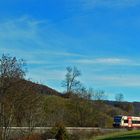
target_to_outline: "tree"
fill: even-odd
[[[97,90],[99,91],[95,91],[91,94],[93,95],[93,99],[99,101],[104,100],[108,97],[107,96],[103,90]]]
[[[16,57],[11,57],[8,55],[4,55],[4,53],[0,59],[0,127],[1,125],[3,129],[1,131],[1,138],[2,140],[6,140],[8,136],[9,131],[9,127],[11,124],[13,120],[14,115],[13,117],[14,105],[13,105],[11,100],[15,96],[11,95],[12,89],[14,87],[20,88],[18,86],[19,81],[22,79],[24,79],[25,73],[24,68],[23,70],[24,65],[24,61],[22,60],[17,60]]]
[[[118,107],[127,112],[128,116],[129,115],[132,114],[130,115],[134,114],[134,107],[132,103],[123,102],[124,98],[123,94],[121,93],[117,94],[116,93],[115,100],[117,101],[115,105],[117,107]]]
[[[73,67],[68,67],[66,68],[67,72],[65,76],[65,80],[62,82],[62,86],[65,87],[66,87],[66,89],[67,93],[72,92],[75,90],[81,85],[79,80],[76,79],[81,75],[81,72],[75,67],[71,68]]]
[[[26,125],[28,128],[29,134],[32,133],[33,130],[35,126],[39,126],[42,122],[42,121],[43,116],[41,116],[42,114],[42,102],[41,104],[42,99],[41,96],[36,93],[37,94],[33,94],[32,91],[28,90],[30,91],[27,91],[27,93],[24,93],[27,95],[24,95],[24,102],[22,102],[24,117],[24,119],[23,119],[25,123],[23,124]]]
[[[115,100],[118,102],[122,102],[124,99],[124,95],[121,93],[119,93],[115,95]]]
[[[44,115],[46,118],[46,125],[49,126],[56,126],[54,125],[60,122],[63,122],[64,123],[66,109],[65,111],[66,101],[66,99],[60,98],[62,97],[54,96],[49,96],[45,98],[44,105],[44,113],[45,111]]]
[[[91,96],[87,89],[83,87],[81,88],[80,88],[76,94],[73,94],[76,96],[71,96],[73,97],[68,100],[70,101],[67,101],[67,114],[68,118],[67,116],[67,121],[74,126],[78,126],[82,127],[87,126],[93,126],[94,123],[93,122],[95,113],[95,109],[93,105],[93,101],[91,100]]]

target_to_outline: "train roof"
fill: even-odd
[[[140,119],[140,116],[131,116],[121,115],[117,115],[113,117],[117,117],[128,118],[128,117],[132,118],[136,119],[134,118],[139,119]]]

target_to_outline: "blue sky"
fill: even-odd
[[[108,99],[114,99],[115,94],[120,93],[124,93],[124,99],[128,101],[140,101],[140,40],[139,36],[140,32],[140,0],[11,0],[0,0],[0,55],[4,53],[13,56],[17,56],[17,58],[23,58],[27,63],[28,70],[27,77],[34,81],[45,84],[60,91],[65,90],[61,86],[61,82],[65,76],[65,68],[68,66],[76,66],[81,71],[82,75],[80,78],[81,82],[88,88],[99,89],[104,90],[108,95]]]

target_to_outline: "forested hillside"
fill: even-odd
[[[53,126],[57,125],[61,123],[65,126],[86,127],[112,127],[113,120],[113,116],[123,114],[122,115],[135,113],[133,106],[133,104],[128,104],[126,105],[122,102],[113,103],[111,102],[107,102],[103,100],[104,93],[101,90],[94,94],[95,99],[92,98],[91,91],[83,87],[79,81],[75,78],[81,74],[76,68],[72,69],[71,67],[67,68],[68,72],[66,75],[66,78],[62,85],[67,87],[67,91],[62,94],[53,89],[43,85],[34,83],[30,81],[27,81],[25,77],[24,64],[22,60],[18,60],[14,57],[6,56],[4,54],[0,60],[0,126],[4,127],[0,133],[1,139],[3,140],[8,139],[10,129],[8,128],[11,126],[21,127],[25,127],[25,126],[29,128],[29,132],[32,132],[33,128],[37,126],[41,127],[42,126],[46,127],[47,126]]]
[[[42,84],[37,83],[27,80],[23,79],[25,80],[21,80],[21,84],[26,85],[27,88],[30,88],[35,92],[39,94],[50,95],[62,96],[62,93],[59,92],[54,89]]]

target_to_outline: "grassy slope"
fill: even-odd
[[[137,131],[133,131],[121,132],[116,133],[104,136],[101,136],[90,140],[140,140],[140,131],[136,130]]]

